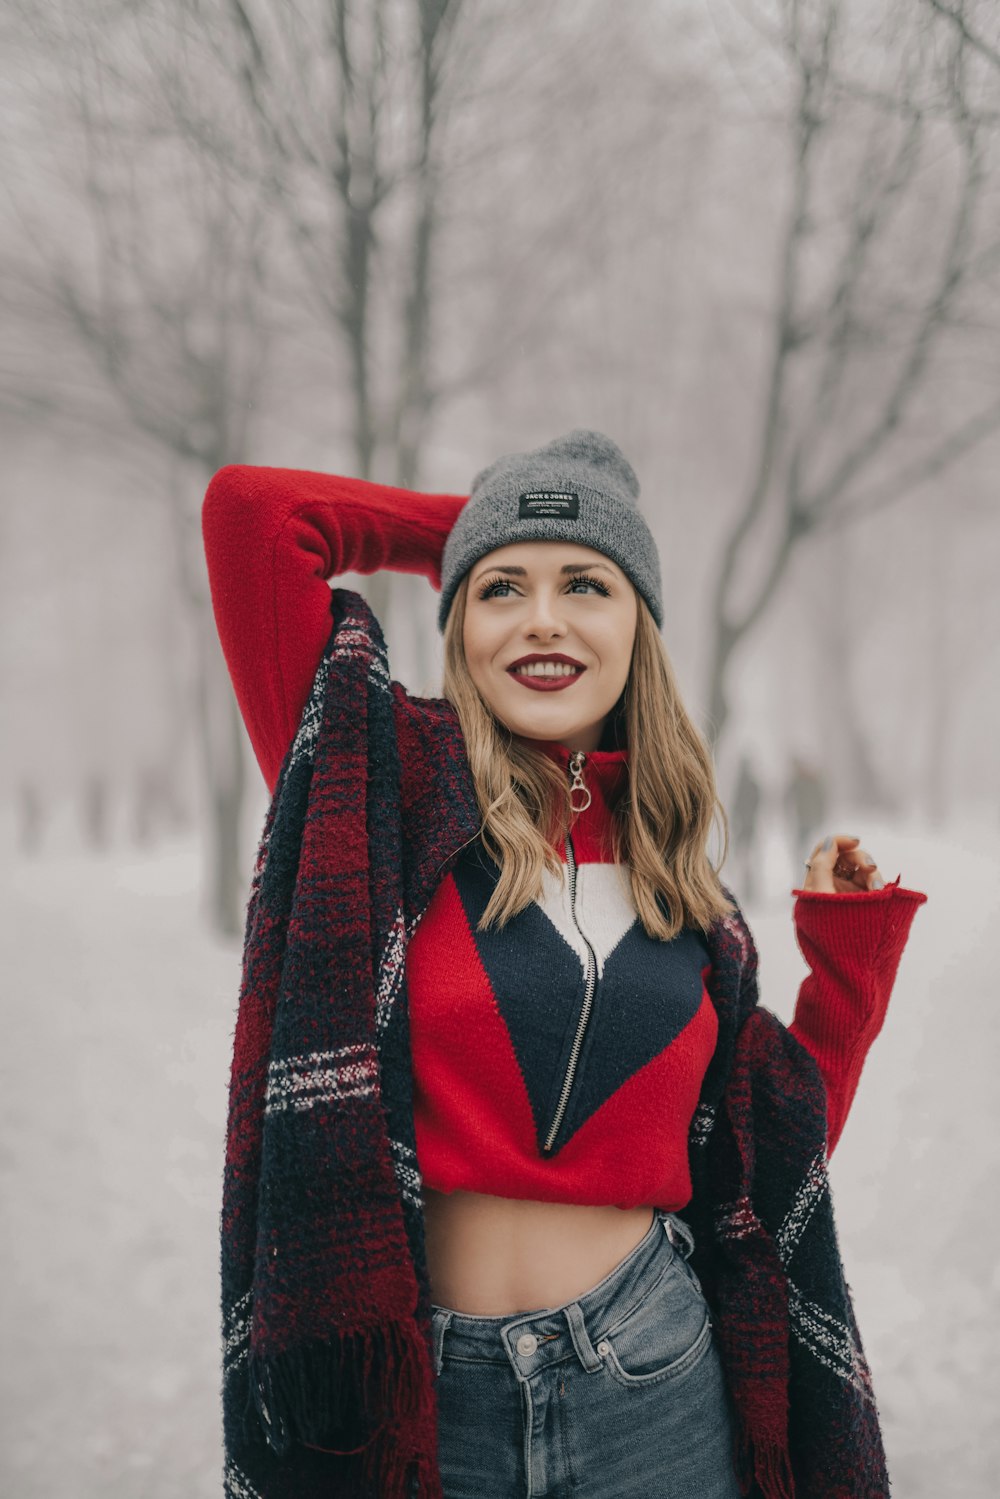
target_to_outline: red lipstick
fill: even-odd
[[[560,653],[530,653],[519,658],[507,668],[509,674],[522,685],[537,691],[550,692],[563,690],[582,676],[586,668],[573,658]],[[574,672],[550,676],[520,672],[515,668],[533,662],[545,662],[560,663],[576,667]]]

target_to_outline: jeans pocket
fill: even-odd
[[[681,1255],[675,1254],[647,1295],[619,1322],[605,1333],[596,1345],[609,1374],[620,1383],[632,1386],[643,1386],[684,1375],[695,1366],[711,1347],[712,1328],[708,1305],[696,1277]]]

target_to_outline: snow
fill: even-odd
[[[3,1491],[24,1499],[201,1499],[221,1494],[221,1407],[219,1383],[218,1235],[228,1080],[240,964],[240,943],[214,940],[201,919],[201,850],[193,837],[138,857],[117,847],[98,857],[74,850],[4,861],[6,1028],[2,1067],[0,1176],[6,1233]],[[841,1246],[883,1419],[895,1499],[973,1499],[993,1493],[1000,1456],[996,1410],[998,1109],[994,1075],[1000,1019],[987,959],[1000,891],[994,829],[969,821],[935,832],[852,817],[837,822],[861,834],[888,878],[927,892],[902,960],[886,1024],[868,1059],[854,1108],[830,1168]],[[795,945],[784,851],[768,852],[768,897],[747,915],[761,951],[761,1000],[788,1020],[805,965]]]

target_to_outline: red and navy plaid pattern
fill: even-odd
[[[406,974],[406,946],[436,888],[479,829],[480,818],[457,715],[444,699],[414,699],[390,679],[382,631],[360,594],[333,588],[331,636],[268,809],[251,884],[231,1077],[221,1232],[225,1492],[229,1499],[324,1499],[337,1495],[440,1499],[430,1305],[414,1127]],[[739,912],[706,933],[718,1035],[689,1133],[692,1199],[683,1212],[696,1235],[695,1263],[710,1301],[739,1421],[738,1467],[746,1493],[770,1499],[875,1499],[890,1491],[871,1383],[841,1265],[826,1169],[826,1114],[823,1081],[809,1052],[757,1002],[756,949]]]

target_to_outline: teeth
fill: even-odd
[[[553,677],[570,676],[578,674],[581,668],[573,667],[563,663],[540,663],[536,662],[515,668],[515,674],[522,675]]]

